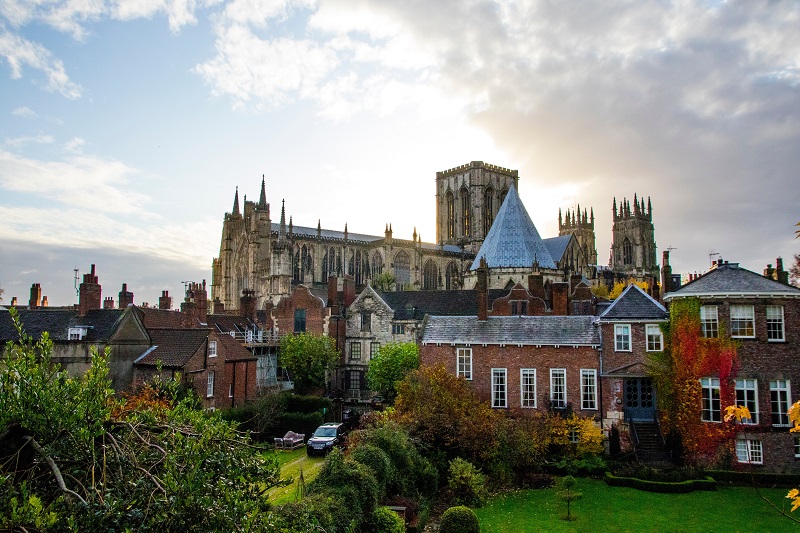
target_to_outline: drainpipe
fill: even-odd
[[[601,431],[605,426],[604,422],[605,420],[605,406],[603,403],[603,377],[604,373],[603,356],[603,346],[602,329],[596,319],[593,323],[594,327],[598,328],[599,338],[600,345],[598,349],[599,363],[599,368],[598,391],[600,400]]]

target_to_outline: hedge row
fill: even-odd
[[[707,470],[706,473],[718,481],[739,484],[745,484],[749,485],[754,482],[760,486],[795,487],[800,485],[800,475],[796,474],[789,474],[762,472],[733,471],[723,470]]]
[[[644,491],[662,493],[687,493],[699,490],[713,491],[717,490],[717,483],[712,477],[706,476],[706,478],[701,480],[689,480],[678,482],[664,482],[644,480],[632,477],[619,477],[615,476],[609,472],[605,472],[605,483],[610,486],[621,487],[629,487]]]

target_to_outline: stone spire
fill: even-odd
[[[239,199],[238,192],[238,187],[237,185],[236,189],[233,207],[232,212],[233,215],[240,215]]]
[[[286,231],[285,208],[285,200],[282,200],[281,214],[280,218],[279,239],[280,241],[284,241],[286,237]]]
[[[265,190],[265,178],[263,173],[262,176],[262,181],[259,201],[258,204],[258,208],[261,209],[266,209],[267,206]]]

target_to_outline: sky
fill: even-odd
[[[218,255],[224,213],[231,210],[235,191],[257,201],[263,174],[274,220],[283,201],[293,224],[377,235],[391,222],[395,237],[410,239],[415,227],[424,242],[435,242],[435,172],[478,160],[520,171],[520,196],[543,238],[557,235],[558,208],[591,207],[595,211],[598,259],[606,265],[610,251],[613,198],[651,197],[659,260],[669,246],[674,272],[705,272],[714,256],[759,272],[781,255],[787,266],[800,245],[794,238],[800,203],[800,2],[611,0],[602,2],[443,0],[431,1],[303,0],[5,0],[0,3],[0,284],[5,304],[14,295],[27,304],[31,283],[39,283],[51,306],[77,303],[74,278],[95,264],[104,295],[115,297],[125,282],[137,303],[155,303],[164,289],[180,303],[186,281],[211,281],[211,259]]]

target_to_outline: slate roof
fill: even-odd
[[[394,312],[394,320],[403,320],[422,319],[426,314],[439,315],[456,315],[477,316],[477,292],[473,290],[457,290],[455,291],[420,291],[376,292]],[[494,300],[509,293],[506,289],[491,289],[488,296],[490,309]]]
[[[559,262],[563,260],[566,249],[573,236],[571,234],[561,236],[543,239],[543,242],[554,261]]]
[[[58,309],[39,308],[18,311],[23,330],[35,339],[39,339],[44,331],[49,332],[51,339],[56,342],[98,342],[107,341],[116,329],[117,322],[123,313],[125,309],[101,309],[91,310],[83,317],[79,316],[77,309]],[[9,311],[0,311],[0,341],[18,340],[18,336],[14,328]],[[81,341],[69,341],[68,336],[69,327],[88,326],[87,336]]]
[[[179,311],[137,306],[135,308],[140,317],[145,328],[177,328],[182,326],[185,318],[185,315]]]
[[[241,333],[248,331],[252,331],[254,325],[248,318],[238,315],[216,314],[209,314],[207,317],[207,323],[210,327],[214,327],[219,333],[228,333],[231,331],[235,331]]]
[[[256,360],[256,357],[246,348],[239,342],[229,335],[217,335],[217,340],[222,346],[222,352],[224,353],[226,361],[237,361]]]
[[[562,345],[566,346],[583,345],[600,346],[599,328],[593,323],[594,317],[590,316],[504,316],[490,317],[485,321],[479,321],[476,316],[429,316],[423,327],[422,344],[499,344],[522,345]]]
[[[348,241],[366,243],[373,243],[384,240],[386,236],[377,236],[348,232]],[[299,236],[305,238],[317,238],[317,228],[292,225],[292,235]],[[320,229],[320,238],[327,239],[344,241],[344,231]],[[453,253],[461,253],[463,249],[454,245],[442,245],[441,250]],[[420,246],[425,249],[434,251],[439,250],[441,245],[433,243],[421,243]],[[271,227],[271,231],[275,233],[280,233],[280,223],[272,223]],[[400,241],[414,246],[414,241],[398,239],[393,240]]]
[[[154,328],[148,330],[152,345],[144,354],[134,361],[134,364],[140,365],[155,366],[160,360],[165,368],[183,368],[194,354],[204,345],[209,335],[210,330],[206,329],[170,328]]]
[[[664,306],[655,300],[635,284],[630,284],[599,316],[600,321],[634,320],[667,320],[669,315]]]
[[[782,284],[739,266],[738,263],[723,263],[705,274],[674,291],[667,293],[663,300],[668,301],[675,298],[698,296],[759,296],[800,298],[800,289],[795,287]]]
[[[469,270],[476,270],[479,266],[481,257],[485,257],[489,268],[508,268],[521,267],[530,268],[536,261],[541,268],[552,269],[558,268],[521,201],[515,187],[512,185],[494,221]]]

